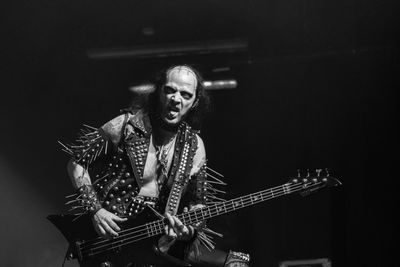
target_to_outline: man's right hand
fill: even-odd
[[[121,230],[119,226],[116,224],[119,223],[124,222],[128,220],[127,218],[121,218],[108,211],[103,208],[102,208],[95,213],[92,218],[93,224],[96,231],[99,235],[105,238],[110,239],[119,236],[117,232]]]

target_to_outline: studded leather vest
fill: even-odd
[[[143,207],[142,203],[148,201],[156,204],[155,208],[163,214],[172,187],[178,185],[178,189],[186,193],[185,200],[193,203],[201,202],[202,197],[201,190],[195,189],[205,183],[195,177],[190,177],[190,173],[193,166],[193,159],[197,149],[197,142],[196,131],[192,130],[188,124],[184,122],[179,125],[172,162],[167,179],[158,184],[160,193],[158,199],[156,198],[138,196],[143,179],[144,170],[152,131],[149,117],[141,112],[134,114],[126,114],[123,126],[116,131],[111,131],[106,128],[87,130],[83,142],[81,135],[82,148],[74,151],[75,160],[88,168],[99,199],[104,208],[121,217],[128,217],[140,212]],[[171,200],[169,202],[173,206],[175,201]],[[174,206],[175,210],[179,207]]]

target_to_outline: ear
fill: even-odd
[[[199,101],[198,97],[194,102],[191,108],[192,109],[193,109],[198,105]]]

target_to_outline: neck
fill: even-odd
[[[178,129],[178,125],[169,125],[162,121],[160,117],[152,117],[151,122],[153,130],[153,137],[156,144],[157,145],[164,145],[170,141],[177,133]]]
[[[153,132],[154,142],[155,140],[156,145],[164,145],[168,143],[173,138],[174,138],[177,133],[177,127],[175,131],[170,131],[160,127],[159,128],[155,128]]]

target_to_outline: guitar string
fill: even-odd
[[[104,240],[104,238],[100,237],[98,237],[93,239],[85,241],[80,244],[83,247],[90,244],[91,245],[97,244],[99,243],[108,242],[108,240]],[[129,233],[135,233],[138,232],[133,230],[140,230],[137,228],[145,228],[141,230],[145,230],[147,224],[143,224],[145,225],[142,225],[127,229],[120,231],[119,232],[119,236]],[[299,183],[291,184],[286,184],[267,189],[254,193],[248,195],[243,197],[246,197],[255,194],[261,194],[262,192],[271,191],[275,191],[278,189],[282,189],[282,187],[286,186],[299,185]],[[191,216],[187,213],[183,213],[184,217],[189,216]],[[231,200],[225,202],[227,202],[236,200],[237,199],[233,199]],[[179,219],[182,214],[181,214],[177,216]],[[219,205],[222,203],[216,203],[218,204],[213,204],[215,205]],[[188,213],[195,213],[192,211]],[[94,242],[96,241],[100,241],[98,243]],[[208,207],[212,207],[214,206],[210,206]],[[236,198],[239,199],[240,197]],[[158,221],[153,221],[156,222]]]
[[[97,244],[99,243],[108,242],[108,240],[104,240],[104,238],[100,237],[96,237],[96,238],[85,241],[80,244],[83,248],[84,247],[90,244],[91,245]],[[123,234],[130,232],[134,230],[138,230],[138,228],[146,228],[145,225],[142,225],[123,230],[119,232],[119,236],[121,236]],[[255,194],[259,194],[262,192],[272,190],[270,191],[275,191],[276,189],[281,188],[284,186],[289,185],[290,187],[290,184],[286,183],[288,184],[281,185],[271,188],[267,189],[254,193],[253,193],[249,195]],[[138,231],[135,231],[131,233],[135,233]],[[294,185],[299,185],[297,184],[291,184]],[[218,203],[216,205],[220,204],[222,203]],[[98,242],[96,244],[96,241],[100,241]],[[189,212],[192,213],[193,213],[193,211]],[[183,213],[186,214],[188,213]]]
[[[159,234],[163,232],[163,225],[159,225],[159,228],[154,230],[154,232],[152,231],[151,235],[134,240],[132,240],[129,242],[124,242],[123,245],[127,245],[131,243],[136,242],[145,238]],[[95,252],[92,251],[92,250],[99,249],[101,248],[99,247],[95,248],[91,250],[91,256],[92,255],[95,255],[101,253],[102,253],[108,250],[113,249],[116,247],[120,247],[120,245],[116,244],[118,245],[114,246],[115,242],[111,247]],[[268,198],[264,199],[265,201],[266,200],[279,196],[287,194],[284,189],[282,194],[282,192],[275,194],[277,196],[271,196],[273,197],[268,196]],[[245,207],[245,205],[241,206],[243,207],[235,208],[232,205],[232,210],[226,211],[225,213],[238,209]],[[290,189],[294,192],[300,191],[302,186],[299,188],[294,189],[292,188]],[[251,201],[246,203],[246,205],[250,205],[251,203]],[[217,210],[216,213],[217,216],[219,214]],[[263,200],[260,200],[262,201],[257,201],[259,202],[263,202]],[[312,186],[317,184],[313,183]],[[131,239],[134,238],[136,237],[132,237]],[[101,246],[104,247],[104,246],[105,245]],[[130,238],[126,239],[127,240]]]
[[[253,199],[243,199],[244,197],[241,197],[227,201],[231,203],[225,203],[225,212],[229,212],[238,209],[233,206],[239,201],[243,202],[242,203],[243,207],[247,206],[251,204],[261,202],[275,197],[271,189],[267,189],[259,192],[251,194],[245,197],[248,198],[253,196]],[[147,228],[141,230],[126,234],[120,236],[118,239],[120,239],[145,230],[144,234],[148,234],[148,230],[147,225],[150,229],[150,237],[153,231],[159,231],[163,229],[165,225],[163,221],[159,220],[143,226],[135,228]],[[218,206],[219,205],[209,206],[210,216],[218,215],[221,210]],[[301,189],[305,185],[297,184],[294,186],[286,188],[286,190],[295,192]],[[289,193],[293,192],[286,192],[282,186],[282,190],[274,192],[276,196],[280,196]],[[177,217],[185,217],[181,219],[189,219],[188,223],[192,223],[193,218],[187,213]],[[260,199],[254,199],[254,195],[265,195]],[[111,241],[105,240],[98,243],[107,243]],[[113,241],[120,242],[116,237]],[[268,197],[264,199],[266,192]],[[201,210],[196,210],[195,213],[196,213]],[[203,215],[201,219],[205,219]]]
[[[119,239],[124,236],[133,234],[138,233],[143,231],[147,231],[149,227],[150,229],[155,226],[155,224],[159,221],[155,221],[127,229],[125,231],[121,231],[119,232],[119,236],[112,239],[113,240]],[[91,246],[102,243],[106,243],[112,240],[105,240],[104,238],[100,237],[93,239],[82,242],[80,245],[83,248],[87,248],[85,247]],[[123,232],[125,232],[124,234],[120,234]],[[99,243],[94,241],[98,241],[99,239]],[[151,225],[154,224],[154,226]],[[129,231],[128,233],[126,232]]]
[[[229,212],[238,209],[234,206],[236,202],[241,201],[243,206],[244,207],[254,203],[256,203],[289,193],[293,193],[300,190],[305,186],[301,185],[297,185],[298,186],[293,186],[286,189],[282,188],[282,190],[276,191],[274,195],[270,189],[265,190],[255,193],[248,195],[247,198],[248,198],[257,194],[260,195],[264,195],[259,200],[238,198],[227,201],[230,203],[225,203],[225,212]],[[165,225],[163,221],[159,220],[143,226],[146,227],[135,227],[138,228],[147,228],[141,230],[119,236],[119,237],[112,240],[114,243],[122,242],[115,239],[123,239],[123,238],[142,231],[145,230],[144,234],[148,234],[148,230],[147,226],[150,226],[150,237],[153,231],[157,232],[161,230],[161,233]],[[213,206],[209,207],[211,217],[218,215],[222,208],[218,209],[218,204]],[[181,217],[188,217],[185,219],[189,219],[189,223],[192,223],[193,218],[192,220],[191,216],[186,213]],[[109,240],[105,240],[98,243],[106,243],[110,242]],[[294,191],[292,192],[286,192],[286,190]],[[95,249],[101,246],[99,246],[93,248]],[[196,214],[197,212],[200,210],[196,210]],[[124,240],[130,240],[128,238]]]
[[[100,249],[100,247],[95,248],[91,250],[91,254],[94,255],[101,253],[107,250],[113,249],[116,247],[120,247],[120,245],[116,244],[115,246],[115,242],[114,242],[111,247],[106,248],[102,250],[95,252],[93,252],[93,250],[98,249]],[[159,225],[159,228],[151,232],[150,236],[153,236],[159,234],[163,232],[163,225]],[[149,236],[141,237],[144,235],[142,234],[138,239],[123,243],[123,245],[126,245],[146,238]],[[240,208],[246,207],[243,205],[242,207],[236,208],[235,209],[232,205],[232,210],[227,211],[225,212],[229,212]],[[292,188],[290,189],[294,192],[301,190],[301,188],[295,188],[297,189]],[[283,194],[282,192],[275,194],[279,196],[282,195],[287,194],[284,190]],[[271,198],[271,196],[269,196],[265,199],[267,200]],[[251,200],[250,202],[247,202],[246,205],[247,205],[251,204]],[[218,216],[218,212],[216,210],[216,212]],[[136,237],[132,237],[131,240],[132,238],[134,239]],[[105,245],[101,246],[104,247],[104,246]],[[263,201],[258,201],[261,202]],[[125,239],[128,240],[130,239]]]
[[[290,193],[293,193],[299,191],[304,188],[304,184],[296,184],[293,186],[286,184],[287,188],[284,188],[285,185],[281,186],[282,190],[272,193],[271,189],[264,190],[257,193],[249,194],[251,195],[245,196],[250,199],[235,198],[229,201],[228,206],[225,207],[225,213],[226,213],[254,204],[280,196]],[[165,225],[163,221],[159,220],[154,222],[154,227],[149,234],[148,230],[144,233],[128,238],[119,241],[113,240],[111,244],[106,244],[101,246],[97,246],[90,249],[92,255],[98,254],[110,249],[112,249],[121,245],[125,245],[162,233]],[[212,217],[219,214],[217,205],[210,207],[214,211],[210,211]],[[251,196],[256,194],[263,195],[260,199],[251,199]],[[97,252],[92,251],[100,249],[109,245],[113,245],[110,247]],[[132,235],[132,233],[121,235],[119,239],[128,236]],[[243,203],[239,207],[235,205],[237,201],[241,201]],[[312,187],[322,183],[319,183],[310,183]],[[187,217],[191,220],[192,218],[189,216]],[[186,213],[180,215],[186,215]],[[134,239],[138,237],[140,239]],[[310,189],[310,187],[307,188]]]
[[[305,189],[303,184],[297,186],[289,187],[289,183],[282,186],[282,190],[276,191],[269,189],[261,191],[262,192],[253,193],[243,197],[240,197],[226,201],[223,205],[218,204],[200,209],[194,211],[196,219],[195,220],[187,213],[183,213],[177,216],[181,219],[189,219],[188,224],[199,221],[197,215],[202,220],[206,219],[202,211],[205,209],[208,209],[211,217],[215,215],[219,215],[221,211],[225,211],[225,213],[245,207],[250,205],[255,204],[287,194],[293,193],[301,190]],[[311,188],[322,183],[323,182],[317,183],[309,183],[310,186],[307,189]],[[214,209],[213,211],[210,209]],[[262,195],[264,196],[257,196]],[[283,187],[286,186],[286,188]],[[257,199],[254,198],[257,197]]]

